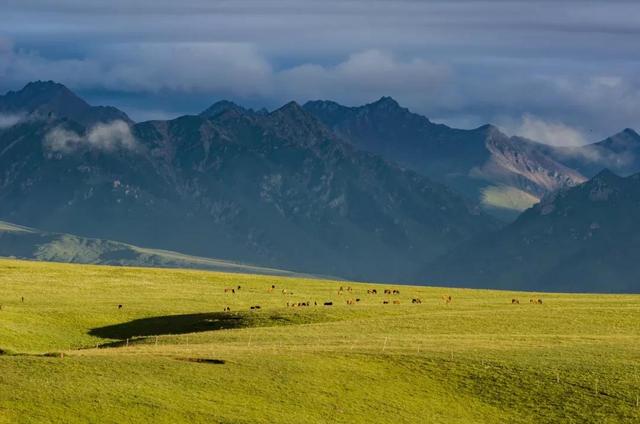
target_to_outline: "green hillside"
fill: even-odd
[[[216,273],[200,271],[73,265],[1,260],[0,269],[0,423],[83,422],[323,423],[327,422],[370,423],[530,423],[563,422],[573,423],[636,422],[640,419],[640,296],[546,294],[363,284],[268,276]],[[318,302],[318,306],[286,307],[297,302]],[[382,294],[384,289],[399,289],[401,294]],[[529,298],[542,299],[542,304],[529,304]],[[449,305],[443,301],[443,295],[452,296]],[[355,305],[346,304],[349,299],[361,299]],[[374,287],[380,294],[367,294]]]
[[[297,274],[282,270],[255,266],[217,259],[200,257],[159,249],[144,248],[124,243],[100,239],[81,237],[69,234],[45,232],[30,228],[0,221],[0,256],[48,261],[90,264],[192,268],[229,272],[252,273],[268,275],[286,275],[293,276]]]

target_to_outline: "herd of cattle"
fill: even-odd
[[[286,302],[286,306],[291,308],[302,307],[318,306],[318,302],[304,301],[299,302]],[[234,294],[243,288],[239,285],[236,287],[224,287],[224,293],[230,293]],[[342,296],[345,292],[352,293],[353,291],[352,287],[348,286],[347,287],[341,286],[336,293]],[[400,295],[400,290],[396,289],[384,289],[383,292],[386,295]],[[445,294],[441,297],[444,304],[448,305],[452,303],[453,299],[451,295]],[[345,300],[347,305],[355,305],[361,302],[361,298],[350,298]],[[393,300],[383,299],[381,303],[385,305],[390,304],[399,305],[401,300]],[[378,289],[367,289],[367,295],[378,295]],[[532,299],[530,299],[530,304],[543,304],[542,299]],[[293,292],[285,288],[281,290],[282,295],[293,295]],[[422,304],[421,298],[412,298],[411,304]],[[323,302],[323,306],[333,306],[334,302],[332,300]],[[276,288],[275,284],[267,288],[267,292],[272,293]],[[249,308],[252,310],[257,310],[261,309],[261,305],[254,305]],[[511,304],[520,304],[519,299],[513,298]],[[223,311],[230,312],[230,307],[226,306]]]

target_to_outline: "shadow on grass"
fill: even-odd
[[[163,316],[139,319],[119,324],[112,325],[91,329],[89,332],[90,335],[103,338],[124,340],[129,338],[201,332],[248,327],[251,326],[251,321],[245,316],[238,314],[219,312],[214,313],[205,313]]]

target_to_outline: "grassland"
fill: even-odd
[[[202,271],[109,267],[0,260],[0,382],[0,422],[73,422],[334,423],[556,423],[601,423],[640,422],[640,296],[545,294],[362,284],[271,276],[214,273]],[[400,295],[366,294],[371,289],[399,288]],[[291,308],[285,304],[308,301],[319,306]],[[542,298],[543,305],[531,305],[528,298]],[[449,306],[442,301],[443,293],[453,296]],[[352,292],[337,293],[340,286],[351,286]],[[346,299],[362,299],[355,305],[347,305]],[[384,299],[401,301],[399,305],[382,303]],[[521,305],[511,305],[511,298],[519,298]],[[412,298],[420,298],[423,304],[412,304]],[[224,288],[236,287],[235,295]],[[333,306],[322,306],[325,301],[333,301]]]

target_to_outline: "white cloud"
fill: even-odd
[[[520,125],[510,131],[520,136],[554,146],[572,147],[587,144],[586,140],[582,133],[577,129],[569,126],[561,122],[546,121],[538,117],[526,113],[521,119]]]
[[[1,114],[0,112],[0,129],[7,128],[11,127],[22,121],[24,119],[24,115],[20,114]]]
[[[136,141],[127,123],[120,120],[107,123],[100,123],[91,128],[86,138],[91,148],[107,151],[113,151],[118,149],[129,150],[134,150],[136,147]]]
[[[71,130],[66,129],[62,127],[57,127],[47,133],[45,137],[44,144],[45,148],[52,152],[66,154],[76,151],[83,148],[107,152],[112,152],[118,150],[127,150],[131,151],[137,149],[138,145],[136,140],[132,133],[128,124],[120,120],[98,124],[89,129],[86,135],[81,135]]]
[[[440,88],[450,75],[448,67],[418,58],[400,60],[389,52],[378,50],[367,50],[350,55],[346,60],[332,67],[306,64],[283,70],[276,75],[278,86],[281,92],[287,93],[289,97],[303,100],[325,98],[347,101],[355,99],[368,100],[390,94],[400,97],[417,94],[427,96]]]

